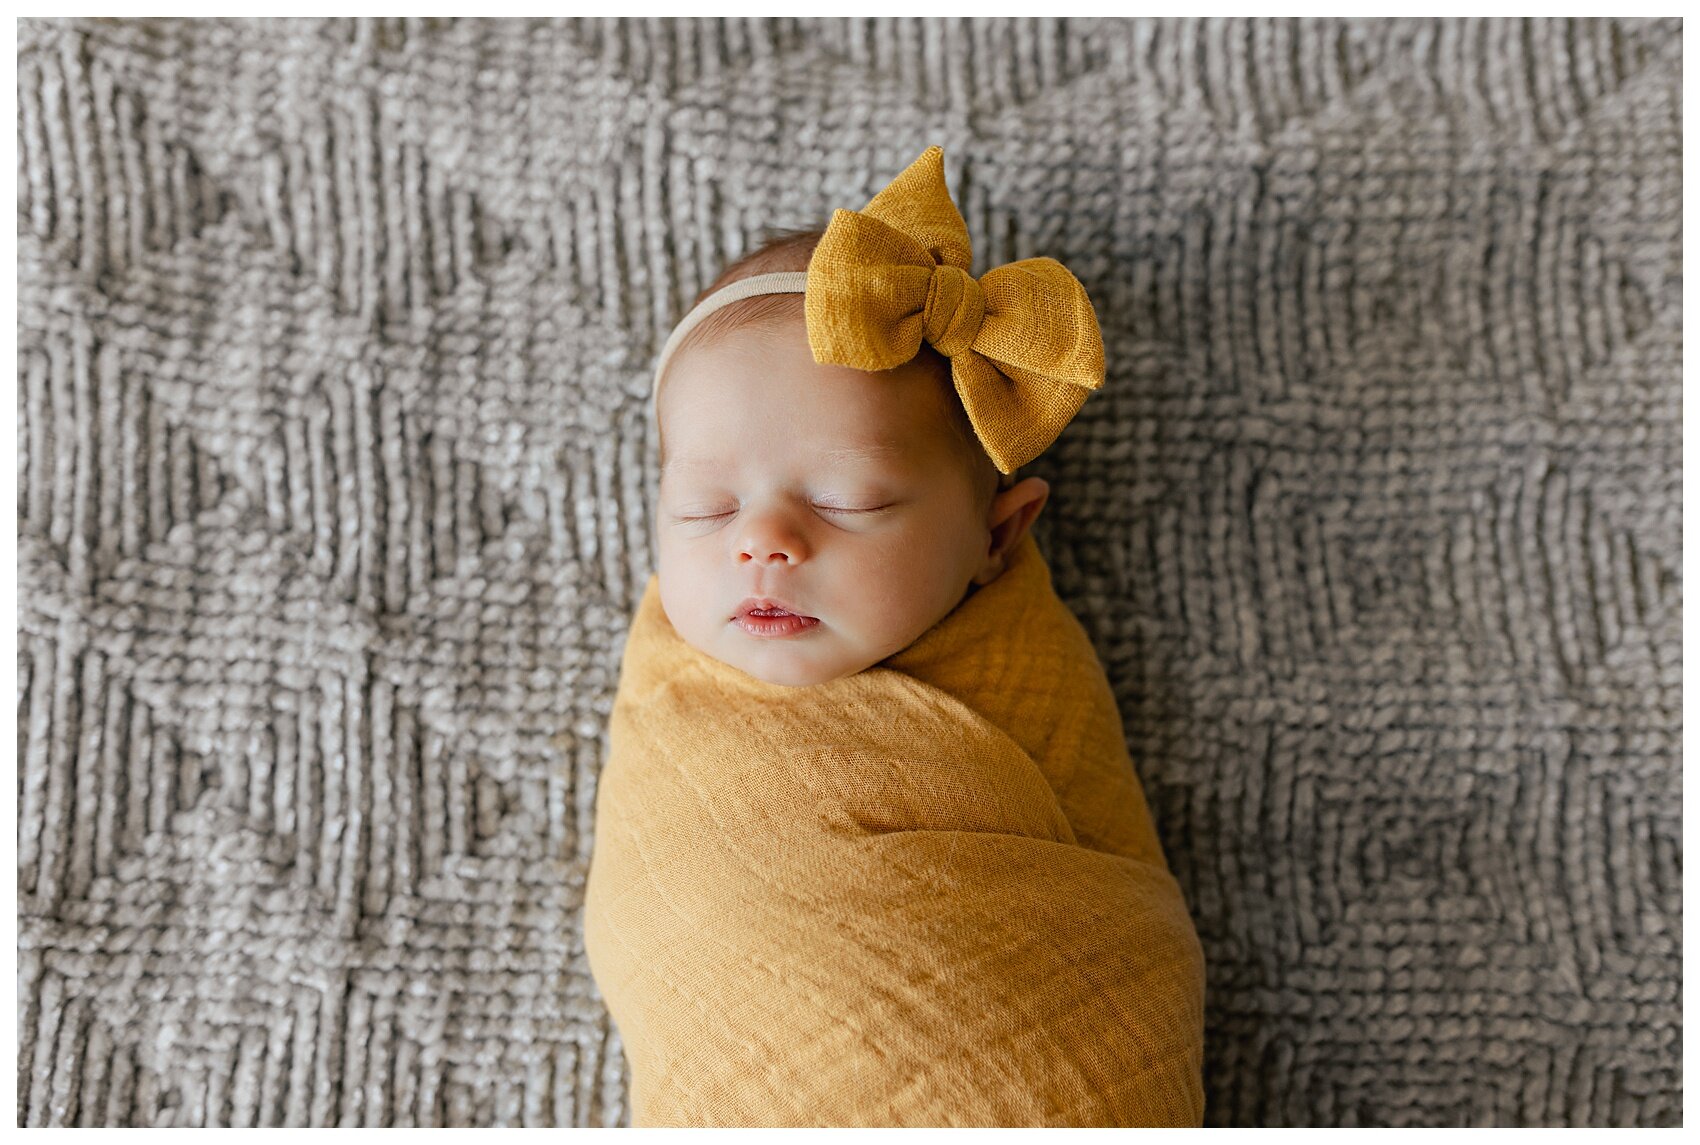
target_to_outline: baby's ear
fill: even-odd
[[[989,514],[991,538],[985,561],[973,579],[976,584],[988,584],[1002,573],[1007,563],[1008,554],[1030,529],[1048,499],[1049,485],[1043,478],[1029,477],[1000,492],[994,497]]]

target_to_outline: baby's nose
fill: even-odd
[[[739,563],[753,562],[794,564],[806,557],[806,543],[801,534],[782,513],[757,512],[749,515],[744,522],[744,532],[739,545]]]

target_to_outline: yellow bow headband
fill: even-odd
[[[705,298],[677,325],[664,346],[654,376],[658,384],[670,356],[687,331],[712,312],[741,298],[770,293],[804,293],[808,341],[816,362],[873,371],[891,369],[916,357],[923,339],[951,361],[954,386],[981,444],[1000,472],[1007,475],[1045,451],[1104,378],[1104,356],[1097,318],[1083,285],[1059,261],[1046,257],[1020,259],[973,279],[968,231],[945,186],[942,148],[933,145],[858,212],[838,208],[811,256],[807,272],[772,272],[741,279]],[[652,385],[651,416],[658,386]]]

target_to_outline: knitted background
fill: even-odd
[[[697,290],[771,228],[824,224],[834,206],[857,207],[936,141],[974,243],[975,271],[1045,253],[1083,280],[1102,318],[1109,380],[1030,470],[1054,485],[1035,535],[1110,672],[1140,775],[1208,954],[1209,1123],[1677,1125],[1680,1121],[1680,24],[1674,21],[956,20],[25,21],[18,27],[19,1125],[625,1124],[624,1057],[585,967],[578,927],[596,784],[626,622],[653,564],[646,399],[654,353]]]

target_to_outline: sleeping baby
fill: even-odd
[[[631,618],[596,801],[595,839],[585,893],[584,948],[629,1063],[634,1126],[1192,1126],[1202,1122],[1203,955],[1184,900],[1166,864],[1105,673],[1082,626],[1058,597],[1030,530],[1051,490],[1015,471],[1049,446],[1103,379],[1103,345],[1085,288],[1055,259],[1023,259],[971,278],[968,234],[943,181],[942,150],[930,147],[861,211],[838,210],[824,231],[790,232],[728,268],[672,332],[657,363],[652,403],[661,445],[656,571]]]

